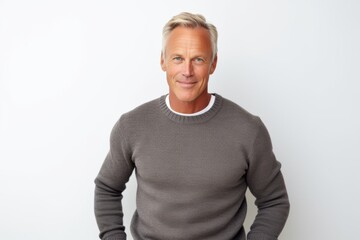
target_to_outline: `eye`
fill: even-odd
[[[180,63],[182,60],[183,59],[179,56],[176,56],[171,59],[176,63]]]
[[[194,59],[195,63],[203,63],[206,61],[203,59],[204,58],[198,57]]]

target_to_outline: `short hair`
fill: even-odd
[[[213,61],[217,53],[217,43],[218,33],[216,28],[213,24],[206,22],[206,21],[205,17],[199,14],[194,14],[187,12],[183,12],[175,16],[167,22],[163,29],[162,50],[163,54],[165,54],[165,49],[167,41],[169,35],[176,27],[181,26],[191,28],[201,27],[207,29],[209,33],[212,49],[212,59]]]

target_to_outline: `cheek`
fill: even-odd
[[[175,86],[175,82],[176,76],[173,72],[168,71],[167,70],[166,75],[167,82],[170,87],[174,87]]]
[[[205,81],[207,81],[209,77],[210,73],[210,69],[208,68],[204,69],[200,69],[197,73],[197,77],[202,80]]]
[[[169,69],[166,73],[168,81],[169,80],[171,80],[172,79],[174,75],[172,71],[170,70]]]
[[[176,76],[182,72],[180,70],[179,67],[168,67],[167,70],[167,77],[171,79],[176,77]]]

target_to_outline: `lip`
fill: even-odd
[[[177,81],[177,84],[184,88],[192,88],[197,82],[190,81],[192,82],[186,81]]]

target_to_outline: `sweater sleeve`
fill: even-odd
[[[110,149],[95,180],[95,195],[94,208],[96,220],[100,231],[99,237],[104,240],[126,240],[125,228],[123,224],[123,212],[121,200],[122,200],[122,193],[125,189],[125,185],[128,181],[134,168],[134,165],[131,159],[131,151],[126,141],[124,128],[122,122],[122,117],[113,128],[110,135]]]
[[[248,234],[248,240],[276,240],[280,234],[284,226],[288,216],[290,206],[287,191],[281,171],[280,172],[281,164],[276,159],[273,153],[272,146],[269,134],[266,128],[259,118],[257,118],[258,126],[258,130],[253,142],[249,157],[249,166],[246,178],[250,190],[256,199],[255,203],[258,208],[258,213],[254,221]]]

